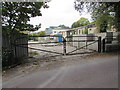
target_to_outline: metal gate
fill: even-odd
[[[95,36],[89,35],[91,36],[69,36],[65,38],[63,42],[65,43],[64,46],[64,51],[65,55],[69,55],[80,54],[86,54],[88,53],[99,52],[100,54],[101,50],[101,37]],[[71,44],[69,43],[75,44],[73,43],[78,43],[78,46],[76,46],[76,49],[72,50],[73,51],[66,52],[67,50],[66,49],[66,45],[67,47],[66,43],[67,43]],[[93,45],[95,47],[97,47],[97,49],[92,49],[88,47]],[[80,45],[80,43],[84,43],[84,45]],[[83,48],[85,50],[82,52],[79,51],[82,51]],[[74,45],[71,46],[75,47]],[[76,52],[77,50],[78,52]],[[76,39],[73,39],[74,38]],[[84,39],[81,39],[82,38]]]
[[[83,54],[97,52],[99,52],[100,54],[101,50],[101,37],[95,36],[74,36],[62,37],[62,35],[59,36],[55,35],[41,35],[43,36],[39,35],[41,36],[32,36],[22,37],[16,38],[16,39],[13,44],[16,47],[28,48],[29,49],[38,51],[43,52],[52,53],[56,55],[68,55]],[[38,39],[37,40],[29,42],[27,43],[29,44],[23,44],[25,43],[19,44],[15,42],[19,42],[20,38],[21,40],[22,38],[26,38],[30,39],[30,38],[34,39]],[[84,42],[86,44],[81,46],[80,44],[78,47],[75,47],[73,44],[77,42],[78,43]],[[87,47],[91,46],[92,45],[95,45],[97,48],[97,50],[91,49]],[[87,51],[82,52],[75,52],[77,51],[81,51],[82,49],[86,50]],[[88,39],[78,40],[81,38],[84,37]],[[36,49],[35,47],[31,47],[32,45],[35,46],[36,44]],[[88,51],[87,50],[92,51],[90,52],[86,52]],[[72,48],[70,51],[69,47]],[[73,38],[77,38],[77,40],[76,40]],[[97,43],[97,46],[94,44]],[[91,38],[93,39],[90,39]],[[54,49],[56,50],[53,50]]]

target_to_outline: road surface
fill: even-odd
[[[31,74],[30,74],[26,76],[19,76],[12,78],[9,81],[3,82],[3,88],[117,88],[118,86],[118,57],[116,56],[112,56],[114,57],[101,58],[97,58],[96,57],[97,61],[93,63],[79,64],[77,64],[72,66],[66,67],[62,67],[59,69],[52,70],[46,71],[41,71]]]

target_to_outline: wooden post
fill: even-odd
[[[101,52],[105,52],[105,37],[102,42],[102,47],[103,51]]]
[[[101,53],[101,36],[99,36],[98,39],[98,52]]]
[[[66,55],[66,41],[64,37],[63,40],[63,54]]]

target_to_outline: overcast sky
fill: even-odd
[[[81,16],[80,16],[79,12],[74,9],[74,0],[50,0],[52,1],[48,3],[49,8],[45,9],[42,8],[41,10],[42,16],[36,17],[30,19],[30,23],[34,25],[38,25],[40,23],[42,24],[41,28],[38,30],[45,30],[45,28],[48,28],[50,26],[56,26],[64,24],[65,25],[71,27],[72,23],[80,19],[80,17],[83,17],[90,19],[90,15],[86,13],[85,13]]]

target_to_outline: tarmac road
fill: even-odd
[[[97,62],[92,63],[80,64],[79,66],[79,64],[72,66],[67,67],[63,67],[59,69],[52,70],[46,71],[41,71],[25,76],[21,76],[15,77],[8,81],[4,82],[3,83],[3,88],[118,88],[118,57],[114,56],[112,57],[108,57],[104,59],[105,58],[96,58],[97,60]]]

